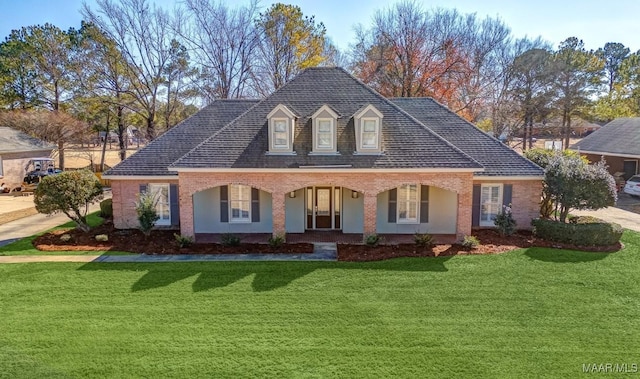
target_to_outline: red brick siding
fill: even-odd
[[[518,229],[532,229],[531,220],[535,218],[539,217],[539,209],[542,191],[542,180],[512,181],[501,181],[479,180],[475,180],[473,184],[492,183],[510,184],[513,186],[512,197],[512,211],[517,224]]]
[[[135,202],[139,193],[139,188],[141,184],[156,183],[161,183],[178,184],[178,180],[142,180],[138,181],[128,180],[111,180],[114,221],[114,226],[119,229],[137,228],[139,225],[135,208]]]

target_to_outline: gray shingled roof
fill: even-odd
[[[392,98],[391,100],[436,133],[476,160],[485,168],[484,172],[475,173],[476,176],[540,176],[544,174],[542,169],[510,148],[471,124],[431,98]]]
[[[36,151],[43,151],[55,149],[55,146],[38,139],[30,136],[25,133],[6,127],[0,127],[0,153],[2,153]]]
[[[340,68],[312,68],[304,71],[291,81],[175,162],[171,167],[192,168],[294,168],[302,166],[349,165],[354,168],[456,168],[483,169],[480,164],[413,118],[393,103],[381,96]],[[382,124],[382,144],[384,155],[354,155],[355,137],[353,116],[359,109],[369,104],[375,106],[384,116]],[[268,155],[268,135],[267,116],[278,104],[282,104],[301,116],[297,121],[294,134],[294,155]],[[310,116],[325,103],[342,116],[337,123],[337,145],[340,155],[309,155],[312,141]]]
[[[106,172],[105,175],[148,175],[152,176],[169,175],[177,175],[177,173],[166,169],[169,165],[216,132],[255,104],[257,100],[218,100],[204,108],[191,117],[174,127],[146,146]]]
[[[577,150],[603,153],[606,155],[614,155],[618,154],[625,155],[640,156],[640,118],[619,118],[610,122],[575,144],[570,148]]]

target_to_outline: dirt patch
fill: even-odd
[[[267,244],[258,244],[242,243],[237,246],[225,246],[213,243],[201,244],[194,244],[185,248],[179,247],[174,236],[175,231],[165,230],[154,230],[149,237],[145,237],[138,229],[116,230],[111,222],[107,221],[102,225],[93,229],[88,233],[84,233],[76,229],[58,230],[50,232],[38,237],[32,243],[39,251],[120,251],[143,254],[235,254],[258,253],[272,253],[297,254],[312,253],[313,245],[308,243],[284,244],[279,247],[275,248]],[[106,242],[96,241],[95,235],[105,234],[110,239]],[[68,234],[71,238],[66,242],[60,239],[63,234]]]
[[[175,231],[161,230],[154,230],[148,239],[139,231],[134,229],[116,230],[111,222],[107,221],[102,225],[93,229],[88,234],[75,229],[53,231],[36,238],[33,243],[38,250],[47,251],[122,251],[134,253],[157,254],[235,254],[258,253],[282,253],[297,254],[312,253],[313,245],[308,243],[284,244],[276,248],[266,244],[258,244],[242,243],[237,246],[225,246],[213,243],[198,243],[185,248],[179,248],[174,236]],[[521,231],[509,237],[500,236],[495,230],[478,230],[473,233],[480,240],[480,246],[469,250],[458,244],[439,244],[424,249],[413,244],[381,245],[375,246],[338,244],[338,261],[371,261],[402,257],[426,257],[477,254],[493,254],[506,252],[519,248],[536,247],[549,247],[576,250],[600,252],[610,252],[620,250],[621,244],[603,247],[583,247],[552,242],[537,238],[527,231]],[[97,234],[106,234],[109,239],[106,243],[94,240]],[[61,236],[66,233],[71,237],[69,241],[62,241]]]
[[[543,247],[598,252],[609,252],[618,251],[622,247],[620,243],[610,246],[589,246],[585,247],[568,244],[558,243],[537,238],[529,231],[520,231],[511,236],[501,236],[497,231],[488,229],[474,231],[473,235],[481,242],[476,248],[468,249],[458,244],[440,244],[430,247],[419,247],[414,244],[382,245],[375,246],[359,245],[338,245],[338,259],[342,261],[374,261],[400,257],[425,257],[480,254],[494,254],[507,252],[518,248]]]

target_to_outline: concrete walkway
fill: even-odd
[[[208,262],[231,261],[337,261],[337,245],[334,243],[315,243],[313,253],[306,254],[205,254],[159,255],[149,255],[145,254],[131,255],[34,255],[12,256],[0,256],[0,263],[26,263],[49,262],[75,262],[86,263],[90,262],[109,263],[147,263],[170,262]]]
[[[68,222],[71,221],[65,214],[58,214],[51,216],[40,214],[30,216],[12,221],[6,224],[0,225],[0,247],[8,244],[16,240],[34,235]],[[90,206],[89,213],[91,213],[99,210],[99,204],[97,203]]]

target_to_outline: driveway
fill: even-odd
[[[624,228],[640,232],[640,198],[634,198],[629,195],[620,192],[616,206],[602,209],[595,211],[580,211],[572,210],[570,214],[579,215],[590,215],[604,220],[610,222],[614,222],[619,224]]]

